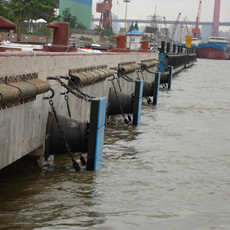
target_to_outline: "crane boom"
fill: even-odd
[[[187,23],[188,19],[189,18],[185,17],[184,20],[186,26],[187,34],[190,34],[190,30]]]
[[[175,25],[174,26],[172,32],[171,39],[173,42],[173,40],[175,33],[179,20],[181,13],[179,13],[177,18],[176,21]]]
[[[200,20],[201,10],[202,0],[199,0],[198,13],[196,19],[196,24],[195,28],[192,29],[192,32],[195,38],[199,38],[197,37],[200,36],[200,31],[199,24]]]

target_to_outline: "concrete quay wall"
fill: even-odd
[[[31,152],[42,155],[44,153],[47,121],[48,115],[50,108],[48,101],[43,99],[44,96],[50,95],[50,91],[44,95],[38,95],[34,101],[29,102],[8,108],[2,109],[0,111],[0,169],[5,167]],[[108,53],[96,54],[74,53],[41,53],[37,52],[31,53],[19,53],[4,53],[0,54],[0,77],[4,77],[18,75],[27,74],[37,72],[39,79],[47,81],[47,77],[54,76],[63,76],[68,75],[70,69],[89,67],[93,66],[106,65],[110,68],[118,67],[118,63],[129,62],[134,62],[139,63],[144,60],[157,59],[156,53]],[[69,101],[72,118],[81,121],[89,121],[90,111],[90,103],[79,99],[69,93]],[[56,81],[49,81],[51,88],[55,90],[55,95],[53,99],[55,108],[59,114],[67,117],[68,115],[66,102],[64,96],[59,93],[67,91],[59,85]],[[99,97],[106,96],[108,97],[111,86],[111,82],[108,79],[80,89],[85,93],[90,95]],[[134,85],[121,79],[121,85],[123,93],[130,94],[134,92]],[[145,80],[150,82],[154,80],[153,74],[145,73]],[[134,78],[136,73],[132,73],[128,75]]]

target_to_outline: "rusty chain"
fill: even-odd
[[[126,116],[128,117],[126,117],[123,109],[118,96],[115,86],[114,82],[114,78],[112,81],[113,88],[115,93],[116,99],[118,103],[123,117],[124,121],[128,126],[129,124],[129,123],[131,120],[131,118],[129,114]]]
[[[61,80],[59,76],[55,77],[49,77],[46,79],[51,80],[55,80],[60,83],[61,86],[63,87],[69,92],[78,98],[86,101],[87,102],[91,102],[95,97],[87,95],[88,94],[85,94],[78,89],[77,91],[76,88],[78,87],[74,87],[76,91],[76,93],[73,89],[72,90],[70,86],[66,84]],[[62,78],[69,79],[69,77],[68,77],[64,77]]]
[[[56,121],[57,125],[63,140],[69,156],[71,158],[73,165],[73,166],[76,171],[80,171],[81,169],[79,165],[75,160],[73,156],[73,154],[70,149],[70,146],[69,145],[66,137],[63,130],[62,129],[59,121],[57,115],[54,105],[53,100],[51,99],[49,99],[49,104],[51,105],[52,111],[54,115],[54,117]]]

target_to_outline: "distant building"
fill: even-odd
[[[82,23],[84,25],[89,29],[90,29],[91,22],[92,6],[92,0],[59,0],[59,14],[62,15],[62,13],[65,9],[69,8],[71,10],[71,14],[77,18],[78,22],[78,23]]]

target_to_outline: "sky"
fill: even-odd
[[[197,16],[199,1],[201,0],[131,0],[128,4],[128,8],[127,19],[148,19],[149,16],[156,14],[163,17],[164,15],[166,18],[166,20],[175,20],[180,12],[181,14],[180,21],[187,17],[189,21],[195,21]],[[201,16],[200,21],[212,21],[213,19],[214,0],[202,0]],[[221,0],[221,4],[220,21],[226,21],[230,22],[230,0]],[[125,19],[125,3],[121,0],[113,0],[113,5],[112,12],[118,16],[118,18]],[[93,0],[93,14],[96,18],[100,18],[100,14],[96,13],[96,3],[104,1],[102,0]]]

